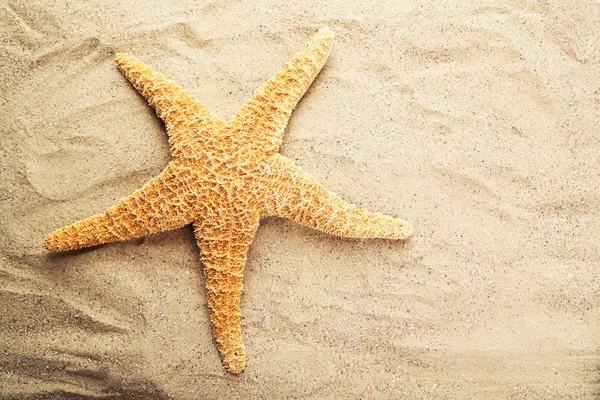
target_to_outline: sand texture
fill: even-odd
[[[521,2],[441,1],[264,1],[97,1],[0,1],[0,399],[210,399],[300,398],[595,399],[600,395],[600,4],[597,0]],[[131,54],[162,72],[211,108],[219,119],[228,120],[258,87],[282,67],[324,25],[337,33],[328,61],[292,115],[280,152],[343,198],[364,207],[411,221],[416,234],[408,241],[341,239],[281,218],[264,218],[248,252],[241,303],[241,327],[249,363],[241,375],[232,375],[223,369],[212,334],[202,267],[191,227],[66,253],[50,253],[40,246],[49,232],[107,209],[160,173],[171,159],[165,125],[118,70],[113,59],[118,52]]]

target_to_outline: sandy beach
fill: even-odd
[[[274,1],[92,1],[0,1],[0,399],[258,399],[262,398],[553,399],[600,398],[600,5],[597,0],[524,2],[430,1]],[[118,52],[131,54],[173,79],[226,120],[325,25],[337,34],[327,64],[297,107],[289,123],[281,151],[329,189],[357,205],[405,219],[414,226],[415,235],[407,241],[341,239],[277,218],[264,218],[247,256],[242,301],[242,332],[248,355],[247,368],[238,376],[223,369],[211,331],[202,266],[191,227],[66,253],[51,253],[42,248],[42,239],[51,231],[107,209],[157,175],[171,159],[164,124],[118,70],[113,59]]]

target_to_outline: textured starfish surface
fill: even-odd
[[[229,372],[238,373],[245,368],[246,354],[242,340],[240,314],[243,272],[248,250],[259,225],[260,217],[279,216],[334,235],[353,238],[405,239],[412,234],[412,227],[405,221],[356,207],[327,190],[279,152],[285,127],[293,110],[325,63],[334,36],[331,30],[323,27],[312,39],[309,44],[258,90],[228,122],[216,118],[208,108],[180,87],[147,65],[128,55],[118,54],[116,60],[119,69],[162,119],[168,133],[173,158],[160,174],[134,193],[106,211],[50,233],[44,240],[43,246],[50,251],[65,251],[129,239],[192,224],[203,261],[210,317],[214,335],[222,361]]]

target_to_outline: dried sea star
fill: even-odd
[[[285,127],[293,110],[325,63],[334,35],[330,29],[322,28],[313,38],[304,51],[300,52],[254,94],[228,122],[217,119],[210,109],[180,87],[147,65],[126,54],[117,54],[116,61],[119,69],[154,109],[165,124],[173,158],[160,174],[134,193],[106,211],[50,233],[42,244],[50,251],[65,251],[129,239],[193,224],[203,263],[213,333],[224,365],[229,372],[238,373],[245,368],[246,354],[242,340],[240,320],[240,300],[244,267],[248,249],[258,228],[260,218],[266,216],[286,217],[304,225],[335,235],[354,238],[406,239],[413,231],[408,222],[358,208],[328,191],[279,152]]]

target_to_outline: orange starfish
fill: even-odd
[[[243,272],[248,250],[259,225],[260,218],[266,216],[286,217],[304,225],[335,235],[354,238],[406,239],[413,231],[408,222],[358,208],[328,191],[288,159],[278,153],[285,127],[293,110],[325,63],[334,35],[331,30],[323,28],[313,38],[304,51],[299,53],[253,95],[228,122],[217,119],[208,107],[161,74],[129,55],[118,54],[116,60],[119,69],[154,109],[165,124],[173,158],[162,172],[143,187],[103,213],[95,215],[49,234],[42,244],[50,251],[64,251],[129,239],[193,224],[203,263],[213,331],[224,366],[232,373],[240,373],[245,366],[246,356],[241,334],[240,307]]]

